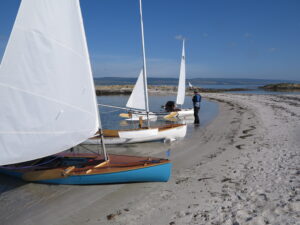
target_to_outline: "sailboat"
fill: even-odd
[[[129,113],[123,114],[125,113],[120,114],[121,117],[125,117],[127,121],[131,121],[148,120],[146,119],[152,120],[156,120],[158,116],[153,113],[149,113],[148,118],[147,117],[145,100],[144,93],[145,93],[144,88],[143,73],[143,69],[142,69],[132,92],[127,102],[126,107],[130,109]]]
[[[144,32],[142,11],[141,0],[140,1],[140,13],[141,33],[142,39],[143,61],[143,69],[138,79],[135,89],[140,91],[133,92],[127,104],[130,106],[134,104],[136,108],[145,109],[147,120],[147,126],[135,129],[121,130],[103,130],[103,134],[105,138],[105,144],[124,144],[144,142],[163,140],[171,141],[185,137],[187,129],[187,124],[166,124],[168,125],[150,127],[150,123],[149,116],[150,116],[148,99],[147,81],[146,58],[145,53],[144,36]],[[99,143],[99,139],[101,138],[101,134],[97,132],[95,136],[83,142],[82,144],[95,144]],[[136,102],[138,105],[137,107]]]
[[[171,107],[166,108],[167,112],[172,112],[170,114],[165,116],[164,118],[168,119],[176,117],[182,118],[191,116],[194,114],[194,110],[192,108],[188,109],[183,109],[182,106],[184,104],[186,88],[186,77],[185,58],[185,39],[183,39],[181,61],[179,78],[178,89],[177,93],[176,104],[177,106],[181,106],[179,108],[175,108],[175,104],[171,101],[167,102],[166,106],[171,104]]]
[[[0,172],[21,178],[26,181],[34,182],[60,184],[94,184],[157,181],[168,181],[171,170],[170,160],[151,157],[112,155],[106,153],[105,146],[94,86],[79,0],[62,1],[58,0],[22,0],[3,58],[0,70],[0,156]],[[103,154],[92,153],[86,154],[66,153],[65,151],[75,146],[94,135],[98,130],[101,135]]]

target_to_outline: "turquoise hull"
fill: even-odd
[[[166,182],[169,180],[171,173],[171,168],[173,164],[169,163],[162,164],[143,168],[138,169],[134,169],[126,171],[110,173],[100,174],[84,175],[68,176],[64,178],[43,180],[34,181],[38,183],[58,184],[78,185],[93,184],[106,184],[121,183],[144,182]],[[17,177],[22,178],[22,173],[3,169],[0,169],[0,172],[9,175]]]

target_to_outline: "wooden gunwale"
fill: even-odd
[[[163,164],[170,163],[169,159],[164,159],[148,157],[129,156],[123,155],[109,155],[109,160],[108,164],[102,167],[96,168],[95,167],[99,162],[104,159],[103,156],[92,154],[87,153],[83,154],[75,154],[77,155],[71,153],[67,154],[63,154],[64,157],[69,158],[89,158],[94,160],[96,163],[82,168],[72,168],[71,172],[66,173],[70,166],[46,169],[42,170],[22,169],[16,169],[13,171],[24,173],[23,177],[25,180],[32,181],[41,180],[42,177],[50,177],[53,179],[58,178],[62,178],[70,176],[86,175],[107,174],[111,173],[128,171],[143,168],[161,165]]]
[[[132,131],[145,130],[149,129],[147,127],[144,127],[140,128],[133,129],[119,130],[113,130],[109,129],[103,130],[104,137],[114,138],[118,138],[119,136],[118,132],[127,131]],[[186,124],[166,124],[168,125],[160,126],[154,126],[150,128],[158,128],[158,132],[168,130],[173,128],[180,127]],[[91,138],[89,139],[97,139],[101,136],[96,136]],[[97,132],[96,135],[99,135],[99,132]]]

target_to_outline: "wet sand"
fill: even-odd
[[[173,163],[173,172],[171,180],[166,183],[141,183],[135,184],[75,186],[49,185],[27,183],[5,176],[0,176],[1,187],[0,192],[0,224],[47,224],[51,225],[84,224],[146,224],[177,224],[295,224],[299,223],[300,200],[298,194],[300,190],[300,170],[299,166],[300,158],[300,96],[292,95],[286,95],[212,94],[202,94],[206,98],[220,103],[219,115],[214,120],[204,127],[195,127],[189,124],[190,134],[182,141],[169,144],[153,143],[148,145],[140,152],[137,147],[127,147],[125,152],[132,152],[146,155],[165,156],[165,150],[171,149],[171,159]],[[111,151],[119,151],[117,147]]]

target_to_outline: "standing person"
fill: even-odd
[[[195,121],[194,119],[194,124],[198,124],[200,123],[198,114],[200,109],[201,96],[198,92],[198,91],[195,90],[194,93],[194,95],[192,99],[193,103],[194,111],[194,115]]]

